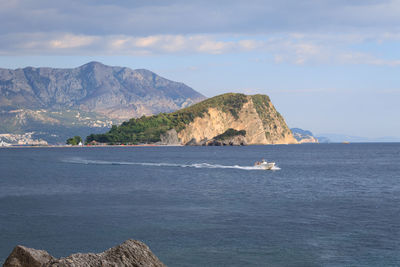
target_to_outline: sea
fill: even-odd
[[[400,266],[400,143],[366,143],[362,144],[316,144],[227,147],[137,147],[0,148],[0,264],[2,264],[17,244],[45,250],[57,258],[80,252],[101,252],[128,239],[142,240],[168,266]],[[263,159],[276,162],[277,169],[266,171],[254,168],[254,162]]]

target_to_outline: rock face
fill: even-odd
[[[247,142],[245,137],[246,133],[246,131],[244,130],[238,131],[234,129],[230,128],[222,134],[219,135],[210,140],[206,139],[204,139],[199,142],[197,142],[194,138],[189,141],[186,145],[195,146],[240,146],[247,145]]]
[[[170,129],[172,130],[169,130],[165,133],[160,136],[161,141],[160,142],[161,145],[180,145],[180,141],[179,140],[178,135],[175,129]]]
[[[298,128],[292,128],[291,130],[293,134],[293,135],[299,143],[319,143],[319,140],[315,137],[313,136],[312,132]]]
[[[245,137],[243,136],[235,136],[233,137],[221,140],[219,140],[213,139],[205,142],[201,145],[210,146],[240,146],[247,145],[247,142]]]
[[[203,117],[197,117],[182,130],[177,134],[182,144],[191,144],[205,140],[210,140],[214,137],[224,132],[230,128],[237,130],[246,130],[246,137],[245,139],[247,144],[288,144],[297,143],[290,130],[286,124],[283,118],[276,110],[267,96],[263,95],[256,95],[252,96],[246,96],[247,100],[241,108],[236,117],[231,113],[218,108],[209,108]]]
[[[15,247],[2,267],[85,267],[100,267],[128,266],[139,267],[145,266],[154,267],[161,267],[165,266],[151,251],[144,243],[134,240],[126,240],[123,244],[119,245],[99,254],[89,253],[85,254],[77,253],[65,258],[56,259],[43,250],[37,250],[20,246]]]
[[[43,250],[37,250],[29,248],[22,246],[16,246],[12,252],[6,260],[3,266],[4,267],[42,267],[47,263],[54,259],[50,254]]]

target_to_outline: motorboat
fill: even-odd
[[[266,170],[270,170],[274,168],[275,166],[275,162],[268,162],[263,159],[261,160],[263,161],[257,162],[256,162],[254,166],[258,168]]]

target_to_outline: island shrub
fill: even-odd
[[[266,115],[266,113],[265,111],[269,109],[269,105],[270,99],[267,95],[256,94],[258,95],[255,95],[251,96],[254,106],[257,112],[261,119],[265,119]]]
[[[71,145],[77,145],[82,142],[82,138],[79,136],[74,136],[74,137],[67,139],[66,144]]]

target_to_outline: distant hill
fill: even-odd
[[[72,132],[83,135],[104,130],[129,118],[174,111],[191,105],[205,99],[204,96],[182,83],[170,81],[150,71],[142,69],[134,70],[128,68],[107,66],[97,62],[91,62],[80,67],[71,69],[37,68],[29,67],[14,70],[6,69],[0,69],[0,133],[7,134],[24,134],[29,132],[53,143],[58,142],[64,142],[66,137]]]
[[[208,99],[187,108],[182,109],[172,113],[162,113],[157,115],[132,119],[123,123],[119,127],[114,127],[108,132],[104,134],[93,134],[87,137],[87,142],[95,141],[100,143],[119,144],[158,143],[171,144],[205,144],[212,139],[241,137],[236,142],[251,144],[280,144],[297,143],[290,130],[286,124],[283,117],[275,109],[268,96],[264,95],[255,95],[249,96],[242,94],[228,93]]]
[[[341,134],[324,133],[320,133],[318,137],[319,139],[323,139],[325,141],[323,142],[332,143],[340,143],[344,142],[357,143],[381,142],[400,142],[400,137],[389,137],[391,136],[386,137],[382,137],[372,138],[357,136]]]
[[[295,139],[300,143],[317,143],[319,142],[317,138],[315,137],[314,136],[311,131],[305,130],[298,128],[291,128],[291,130]]]

